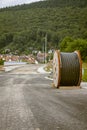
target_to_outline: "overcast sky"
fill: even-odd
[[[41,0],[0,0],[0,8],[7,7],[8,6],[12,6],[20,4],[29,3],[39,1]]]

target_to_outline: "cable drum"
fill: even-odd
[[[54,53],[53,64],[53,74],[54,86],[58,88],[60,86],[79,86],[81,81],[82,73],[82,66],[81,57],[79,51],[76,51],[71,53],[67,53],[61,52],[58,50],[57,49]]]

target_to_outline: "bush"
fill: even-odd
[[[0,65],[4,65],[4,60],[0,59]]]
[[[82,81],[87,82],[87,69],[84,69],[84,75],[82,77]]]
[[[87,40],[83,39],[73,39],[73,40],[69,38],[65,37],[67,38],[64,38],[60,45],[60,47],[61,51],[68,52],[72,52],[76,50],[79,50],[81,52],[82,60],[86,60],[87,56]]]

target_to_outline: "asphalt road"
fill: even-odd
[[[39,67],[39,65],[26,65],[26,66],[16,69],[10,72],[4,73],[0,73],[0,130],[87,130],[87,89],[66,90],[62,90],[54,89],[51,85],[52,81],[45,79],[45,76],[47,76],[47,74],[41,74],[36,71]]]

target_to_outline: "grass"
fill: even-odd
[[[87,82],[87,69],[84,69],[84,75],[82,77],[82,81]]]
[[[87,63],[85,62],[83,62],[82,65],[83,68],[86,69],[87,69]]]
[[[87,82],[87,63],[83,63],[82,66],[82,67],[84,70],[84,74],[82,76],[82,81]]]

